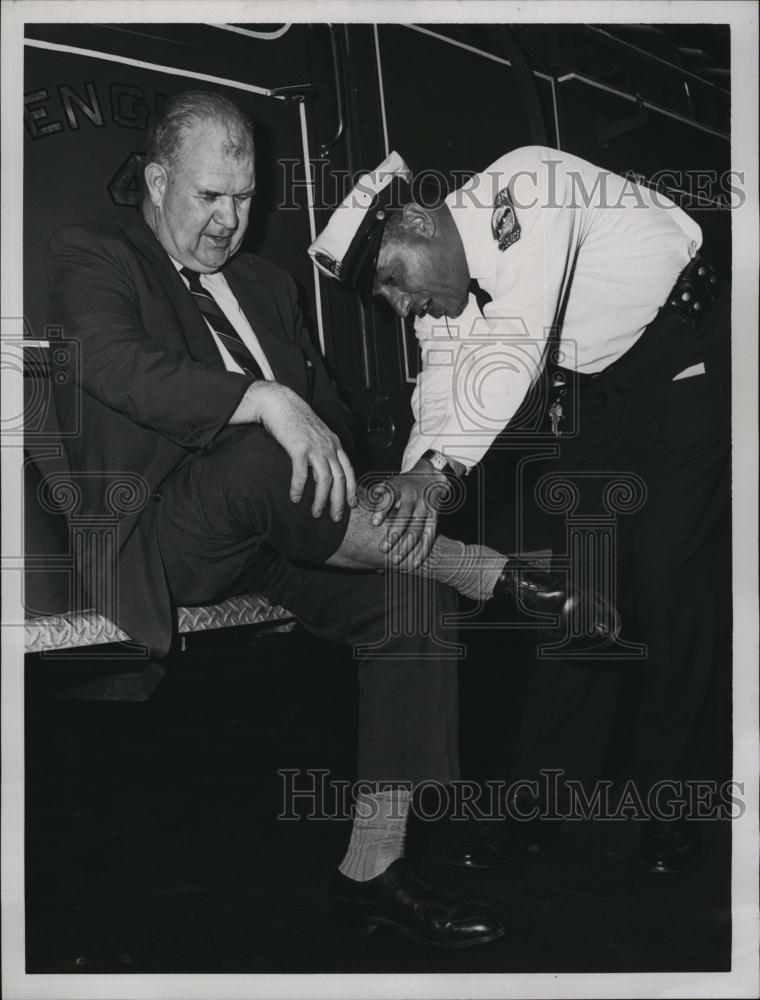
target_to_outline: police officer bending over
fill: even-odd
[[[413,314],[424,363],[412,401],[415,420],[400,474],[392,482],[402,512],[413,513],[419,475],[434,468],[461,476],[480,461],[542,375],[550,375],[545,426],[560,446],[555,469],[577,485],[627,475],[641,493],[634,512],[619,519],[617,565],[622,580],[623,633],[644,646],[642,697],[636,720],[637,780],[641,800],[661,806],[644,825],[639,864],[645,872],[678,873],[697,864],[698,847],[692,824],[680,819],[661,792],[691,777],[701,715],[720,651],[715,582],[729,510],[729,288],[700,254],[701,228],[669,199],[566,153],[541,146],[510,151],[432,209],[412,200],[410,188],[395,206],[367,198],[360,184],[337,210],[309,252],[324,272],[387,302],[401,318]],[[561,768],[565,776],[588,784],[598,778],[612,726],[622,673],[573,661],[543,660],[533,670],[510,778],[534,781],[544,768]],[[524,823],[486,824],[457,851],[456,863],[477,868],[503,865],[529,841]],[[410,180],[407,164],[394,152],[377,170]]]

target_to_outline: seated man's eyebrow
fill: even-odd
[[[223,197],[225,193],[207,189],[201,189],[197,192],[200,196],[219,197]],[[243,197],[250,197],[255,193],[253,188],[236,194],[232,196],[238,198]]]

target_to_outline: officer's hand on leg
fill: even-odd
[[[372,524],[377,527],[387,521],[388,536],[380,545],[381,551],[388,554],[392,565],[404,571],[409,571],[417,568],[429,553],[435,537],[439,507],[449,490],[448,482],[442,473],[416,467],[409,472],[392,477],[382,485],[377,508],[373,514]]]

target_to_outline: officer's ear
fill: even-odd
[[[403,211],[404,229],[418,236],[429,239],[435,236],[437,229],[435,218],[430,211],[417,203],[411,202],[404,206]]]
[[[144,171],[145,187],[152,204],[156,207],[161,207],[166,190],[167,180],[167,172],[165,167],[159,163],[153,162],[147,164]]]

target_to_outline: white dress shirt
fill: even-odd
[[[446,199],[463,243],[470,274],[492,298],[482,316],[472,295],[462,315],[454,319],[424,317],[414,323],[422,354],[422,367],[412,401],[415,420],[401,468],[408,471],[428,447],[450,455],[469,469],[478,462],[515,413],[544,364],[549,334],[556,328],[559,334],[559,365],[585,373],[601,371],[631,348],[663,305],[678,276],[701,245],[701,228],[668,198],[567,153],[543,147],[523,147],[505,155]],[[493,229],[496,196],[507,188],[520,229],[520,236],[502,250]]]
[[[274,375],[264,352],[254,332],[222,273],[217,272],[208,274],[199,274],[201,285],[208,290],[219,306],[259,365],[266,380],[274,381]],[[241,373],[242,369],[233,358],[214,329],[206,320],[207,325],[213,337],[222,358],[226,370]],[[183,265],[174,259],[170,258],[179,273]],[[189,290],[189,281],[180,273],[182,279]]]

